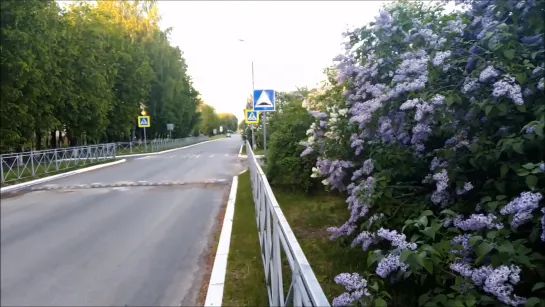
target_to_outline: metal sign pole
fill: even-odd
[[[148,148],[146,134],[146,129],[144,126],[143,130],[144,138],[145,147],[145,151],[148,152]]]
[[[251,126],[252,136],[252,144],[253,150],[256,150],[256,144],[255,139],[254,126]]]
[[[267,125],[266,122],[267,116],[267,112],[263,112],[263,143],[264,141],[263,147],[264,151],[264,155],[266,158],[267,150],[267,142],[266,137],[267,133],[266,129]]]

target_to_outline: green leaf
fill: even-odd
[[[484,239],[480,236],[474,236],[470,238],[469,242],[468,242],[470,246],[473,246],[478,242],[482,241]]]
[[[377,254],[373,252],[372,252],[368,254],[367,261],[367,266],[370,267],[378,260]]]
[[[452,307],[465,307],[463,303],[464,302],[458,301],[460,300],[456,300],[454,301],[450,300],[447,304],[447,306]]]
[[[420,214],[422,215],[420,216],[428,216],[433,215],[433,212],[430,210],[426,210]]]
[[[541,289],[545,288],[545,282],[539,282],[535,284],[532,289],[532,292],[534,292]]]
[[[515,50],[513,49],[508,49],[503,51],[504,56],[510,60],[512,60],[514,58],[515,54]]]
[[[457,213],[449,209],[446,209],[442,211],[441,210],[440,214],[445,214],[451,216],[456,216],[457,214]]]
[[[379,307],[387,307],[387,305],[386,301],[381,298],[377,298],[374,302],[374,306]]]
[[[532,297],[528,299],[525,304],[525,307],[529,307],[538,306],[536,305],[540,304],[540,299],[536,297]]]
[[[527,77],[525,73],[517,73],[519,74],[515,74],[515,77],[517,81],[521,84],[525,84],[527,79]]]
[[[485,114],[488,116],[491,111],[492,111],[493,107],[493,105],[487,105],[485,108]]]
[[[429,299],[429,295],[426,293],[421,295],[420,296],[418,300],[418,304],[419,306],[423,306],[428,300]]]
[[[435,238],[436,230],[434,228],[430,227],[426,227],[425,229],[421,231],[423,233],[428,236],[434,240],[435,240]]]
[[[475,306],[476,300],[476,299],[473,295],[469,295],[466,297],[465,304],[469,307]]]
[[[527,163],[523,165],[522,166],[522,167],[528,170],[531,170],[536,166],[532,163]]]
[[[433,274],[433,263],[430,259],[426,259],[424,262],[424,268],[431,274]]]
[[[530,174],[530,172],[524,169],[520,169],[518,170],[517,171],[517,175],[520,176],[528,176],[526,175]]]
[[[509,170],[509,168],[507,164],[502,164],[500,168],[501,179],[502,177],[503,179],[508,172]]]
[[[520,154],[524,154],[524,148],[522,142],[517,142],[519,143],[514,143],[512,147],[514,151]]]
[[[483,242],[482,242],[477,246],[475,251],[477,255],[478,256],[482,258],[486,256],[494,247],[489,243],[485,241]]]
[[[410,254],[411,254],[413,253],[409,250],[404,250],[400,255],[400,261],[405,262]]]
[[[532,189],[534,189],[536,187],[537,183],[538,180],[536,176],[532,175],[528,175],[525,180],[526,184]]]
[[[419,219],[419,223],[423,226],[427,226],[428,222],[428,218],[425,216],[421,216]]]

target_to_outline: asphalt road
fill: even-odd
[[[166,306],[195,305],[206,268],[206,257],[213,239],[221,206],[226,201],[229,188],[227,184],[200,186],[153,186],[154,182],[175,181],[199,181],[225,179],[229,181],[243,169],[237,157],[241,142],[239,135],[232,138],[214,141],[183,149],[158,155],[129,158],[126,163],[46,183],[61,186],[99,183],[108,185],[123,182],[148,181],[150,186],[65,189],[29,192],[1,199],[1,263],[0,302],[2,306]]]

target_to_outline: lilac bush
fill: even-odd
[[[312,153],[320,156],[311,176],[322,178],[324,186],[346,193],[350,218],[342,225],[329,227],[331,238],[361,249],[368,268],[365,272],[342,273],[335,280],[348,290],[333,301],[333,305],[394,306],[471,306],[492,304],[537,306],[544,303],[545,257],[545,212],[543,196],[545,192],[545,95],[543,82],[545,74],[544,22],[545,2],[534,0],[456,0],[460,7],[455,13],[444,13],[441,4],[429,5],[416,2],[399,2],[383,8],[373,23],[346,34],[346,52],[335,58],[336,68],[330,75],[330,83],[305,104],[315,118],[315,123],[310,127],[302,156]],[[362,288],[348,287],[346,280],[353,280]]]

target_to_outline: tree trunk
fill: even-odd
[[[43,135],[41,130],[40,129],[36,129],[35,133],[36,135],[36,140],[35,147],[36,145],[36,150],[41,150],[42,146],[42,141]]]
[[[50,147],[53,149],[57,148],[57,141],[56,134],[56,130],[52,130],[51,132]]]

